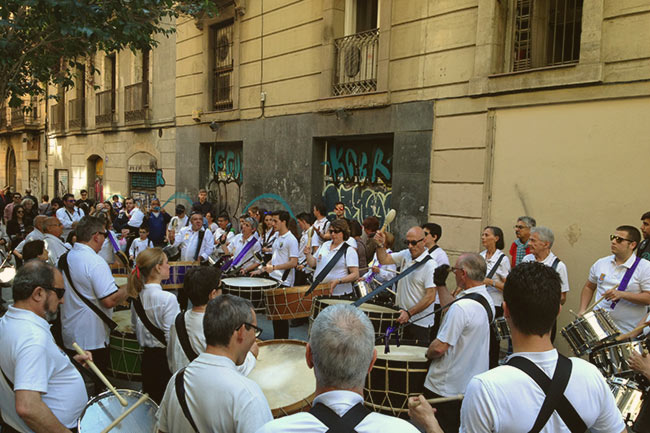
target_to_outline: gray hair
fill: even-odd
[[[458,259],[455,266],[462,268],[466,272],[469,279],[473,281],[483,282],[486,276],[487,270],[487,265],[483,257],[477,253],[463,253]]]
[[[101,231],[105,231],[105,222],[104,220],[94,216],[84,216],[79,222],[75,230],[77,237],[77,242],[89,242],[94,234]]]
[[[343,304],[337,304],[325,308],[317,317],[312,326],[309,342],[312,350],[315,376],[319,387],[331,387],[339,389],[347,389],[362,388],[373,357],[374,341],[374,329],[368,317],[359,309],[351,305]]]
[[[29,198],[23,198],[21,202],[21,204],[24,208],[26,206],[28,202],[32,205],[33,208],[34,202]]]
[[[536,226],[536,220],[533,218],[529,216],[521,216],[516,220],[519,221],[520,221],[527,225],[530,228],[532,228]]]
[[[14,301],[21,301],[29,298],[36,287],[51,287],[54,283],[54,277],[56,268],[39,260],[31,260],[18,269],[13,281],[12,292]]]
[[[224,294],[215,298],[208,302],[203,319],[204,334],[207,345],[227,347],[229,345],[232,334],[245,322],[251,323],[253,319],[253,305],[249,300],[236,296],[228,294]]]
[[[553,245],[554,241],[554,235],[551,229],[548,228],[543,226],[539,226],[541,227],[535,227],[531,229],[531,235],[534,233],[538,233],[538,236],[541,241],[550,243],[549,247],[550,249]]]

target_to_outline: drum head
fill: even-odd
[[[267,287],[276,286],[277,282],[275,280],[262,278],[248,277],[234,277],[230,278],[225,278],[221,280],[224,285],[235,287]]]
[[[114,312],[112,316],[112,320],[119,325],[114,329],[120,332],[126,334],[134,333],[133,327],[131,319],[131,310],[122,310]]]
[[[127,400],[128,404],[126,407],[122,406],[112,392],[108,391],[98,395],[89,401],[82,413],[78,422],[78,429],[79,433],[100,433],[118,417],[138,401],[143,394],[133,390],[119,389],[118,392]],[[156,414],[158,407],[153,400],[147,399],[110,431],[118,433],[153,432],[156,424]]]
[[[374,347],[377,351],[377,358],[380,359],[400,361],[427,361],[426,357],[427,347],[404,345],[398,346],[390,346],[390,352],[386,354],[384,345],[378,345]]]
[[[8,283],[12,281],[15,277],[16,271],[14,267],[6,267],[1,270],[0,271],[0,282],[4,283]]]
[[[313,372],[307,365],[305,357],[306,349],[306,342],[294,340],[269,340],[259,344],[259,353],[255,367],[247,377],[259,385],[267,399],[274,416],[295,412],[306,406],[312,401],[316,386],[316,380]],[[290,408],[295,406],[294,411]]]

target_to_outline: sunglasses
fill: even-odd
[[[407,240],[403,241],[405,242],[405,245],[410,246],[408,245],[414,246],[418,244],[420,242],[424,240],[424,238],[421,238],[423,239],[413,241]]]
[[[331,229],[330,228],[329,233],[334,233],[339,234],[337,233],[342,233],[342,230],[336,229]]]
[[[263,330],[263,329],[259,327],[254,325],[247,322],[245,322],[242,324],[247,330],[254,329],[255,331],[255,337],[257,338],[262,334]]]
[[[62,299],[64,295],[65,291],[65,288],[59,288],[46,286],[42,286],[45,290],[54,291],[58,299]]]
[[[103,236],[103,237],[107,237],[108,236],[108,232],[104,231],[105,232],[98,232],[100,231],[96,232],[96,234],[99,234]]]
[[[67,200],[66,201],[66,202],[71,203],[75,202],[75,200],[73,199],[69,199]]]
[[[614,241],[614,240],[618,243],[620,243],[624,241],[630,242],[634,242],[632,240],[628,239],[615,235],[611,234],[609,238],[610,238],[610,241]]]

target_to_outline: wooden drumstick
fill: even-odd
[[[311,252],[313,233],[314,229],[313,224],[308,230],[308,239],[307,246]]]
[[[647,326],[650,325],[650,321],[648,321],[638,326],[629,332],[625,334],[620,335],[615,338],[615,341],[621,341],[634,336],[638,331],[640,331]]]
[[[395,218],[396,216],[396,211],[392,208],[386,215],[384,221],[384,223],[380,231],[385,232],[386,229]]]
[[[426,401],[431,404],[437,404],[449,402],[454,401],[461,400],[465,397],[464,396],[463,394],[459,394],[454,396],[448,397],[442,397],[438,398],[428,399]],[[421,404],[419,400],[415,400],[417,401],[409,401],[409,405],[408,403],[409,408],[413,408],[417,407]]]
[[[114,420],[109,426],[104,429],[101,433],[107,433],[116,426],[127,416],[131,413],[140,405],[145,402],[150,397],[145,393],[130,407],[123,413]]]
[[[89,367],[99,378],[109,389],[117,398],[122,406],[127,406],[128,402],[118,392],[94,363],[93,361],[87,359],[86,363]],[[86,354],[82,348],[75,342],[72,345],[79,355],[85,356]]]
[[[605,296],[601,296],[600,298],[591,305],[583,312],[579,315],[582,316],[592,311],[599,303],[605,299]],[[618,287],[618,283],[617,285],[612,289],[616,289]]]
[[[396,292],[390,289],[391,288],[386,288],[385,290],[395,296],[396,296]],[[376,278],[373,278],[373,281],[378,284],[381,285],[381,281],[380,283]]]

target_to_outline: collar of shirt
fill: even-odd
[[[193,362],[210,365],[218,367],[222,367],[237,371],[236,370],[236,366],[234,362],[229,358],[225,356],[218,355],[202,352]]]
[[[355,392],[344,390],[335,390],[321,394],[314,398],[313,404],[321,403],[328,407],[341,416],[347,412],[350,408],[359,403],[363,403],[363,397]]]
[[[558,354],[557,349],[554,349],[546,351],[538,352],[516,352],[508,356],[505,360],[506,362],[513,357],[518,356],[522,356],[532,361],[536,364],[539,364],[545,361],[552,361],[558,359]]]
[[[73,248],[73,250],[82,251],[88,251],[94,254],[96,254],[95,250],[93,249],[89,246],[81,242],[75,242]]]
[[[14,305],[8,307],[8,311],[4,316],[11,319],[24,320],[32,323],[36,325],[49,332],[50,330],[50,326],[48,322],[43,318],[39,316],[35,313],[29,310],[12,306]]]
[[[461,297],[467,294],[473,293],[477,293],[483,290],[487,290],[485,285],[483,284],[481,285],[472,287],[468,289],[466,289],[462,291],[458,294],[458,297]]]
[[[411,256],[411,261],[414,261],[419,262],[423,260],[424,260],[425,257],[429,255],[429,253],[427,249],[425,249],[422,254],[418,256],[418,257],[414,259]]]
[[[515,244],[519,247],[527,247],[529,240],[528,240],[524,243],[523,244],[519,238],[515,238]]]
[[[162,291],[162,288],[160,284],[154,283],[148,283],[144,285],[144,288],[151,291]]]
[[[635,261],[637,257],[636,254],[633,253],[624,263],[620,265],[616,263],[615,259],[615,255],[611,255],[611,262],[615,267],[620,266],[622,266],[628,269],[631,268]]]

